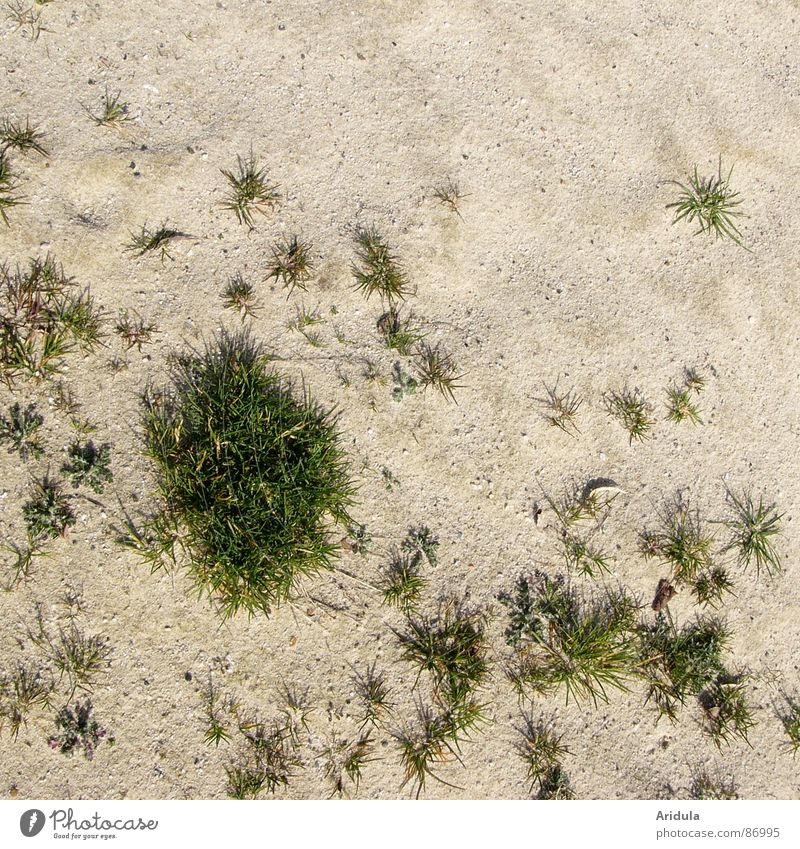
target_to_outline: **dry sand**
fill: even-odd
[[[43,29],[36,41],[2,20],[0,117],[29,118],[46,132],[51,157],[13,156],[27,201],[0,230],[0,258],[11,265],[50,251],[114,318],[120,308],[136,309],[159,325],[155,343],[126,353],[112,333],[99,353],[68,358],[65,378],[113,451],[114,484],[94,503],[78,501],[78,525],[37,561],[30,579],[0,598],[2,668],[36,655],[24,637],[37,599],[50,622],[65,621],[64,594],[71,586],[83,592],[82,628],[108,635],[113,662],[92,695],[98,717],[116,738],[90,761],[51,751],[52,714],[34,710],[16,740],[0,733],[0,793],[25,797],[224,798],[229,746],[205,746],[202,689],[208,679],[266,718],[276,715],[281,681],[307,688],[313,710],[301,767],[279,797],[328,797],[322,752],[334,736],[352,739],[360,712],[351,672],[376,658],[393,688],[398,726],[415,719],[414,671],[400,660],[395,635],[403,620],[369,587],[409,525],[425,522],[440,536],[440,566],[430,572],[429,603],[453,590],[495,611],[490,627],[493,675],[483,694],[493,720],[463,746],[462,756],[425,787],[427,798],[520,798],[529,795],[524,768],[515,751],[521,707],[503,671],[505,614],[496,599],[524,571],[561,568],[552,511],[533,521],[534,504],[586,478],[609,476],[622,487],[599,540],[613,556],[613,577],[641,597],[645,617],[662,568],[638,554],[637,537],[667,497],[682,489],[708,520],[725,514],[725,485],[764,494],[784,510],[784,576],[774,581],[743,574],[722,612],[734,633],[731,665],[751,671],[748,692],[757,723],[750,740],[717,750],[693,701],[676,724],[659,723],[640,683],[600,705],[565,706],[562,694],[521,706],[555,723],[570,751],[563,763],[578,798],[684,798],[697,767],[733,777],[746,798],[798,798],[800,779],[774,706],[782,690],[799,695],[800,590],[796,581],[800,292],[797,259],[800,6],[792,0],[733,4],[628,2],[244,2],[55,2],[40,7]],[[220,619],[182,575],[155,574],[113,540],[121,509],[145,512],[154,486],[153,471],[141,455],[139,394],[148,380],[163,381],[169,352],[239,323],[219,299],[222,286],[237,271],[257,284],[261,307],[252,328],[324,405],[338,406],[361,493],[354,515],[374,536],[370,556],[345,555],[341,565],[360,580],[334,573],[305,585],[307,595],[267,617]],[[455,406],[431,391],[396,402],[391,397],[391,356],[374,330],[381,307],[352,290],[353,228],[374,223],[398,251],[418,292],[410,302],[432,341],[447,346],[466,375]],[[675,227],[665,206],[694,164],[712,174],[721,155],[744,202],[743,234],[752,252]],[[284,201],[249,232],[221,207],[225,169],[252,148],[281,187]],[[297,231],[313,242],[318,271],[307,292],[290,297],[262,279],[270,244]],[[629,383],[659,406],[654,438],[634,446],[602,409],[602,392]],[[29,476],[48,464],[0,455],[0,535],[21,541]],[[382,730],[356,796],[367,798],[407,796],[396,741]],[[664,390],[689,365],[707,374],[703,427],[664,421]],[[558,378],[585,398],[576,439],[548,426],[535,399]],[[0,405],[39,399],[53,472],[72,436],[67,417],[47,405],[48,387],[0,389]],[[143,223],[171,222],[191,237],[173,243],[173,261],[132,257],[124,247]],[[121,132],[93,125],[82,106],[95,107],[106,87],[130,103],[131,122]],[[299,304],[320,309],[323,347],[314,348],[287,326]],[[459,219],[431,197],[431,188],[451,177],[466,192]],[[369,384],[362,375],[364,357],[377,363],[388,384]],[[681,622],[696,612],[684,591],[670,605]],[[390,492],[382,485],[383,466],[401,482]]]

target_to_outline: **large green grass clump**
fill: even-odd
[[[271,366],[263,349],[246,334],[219,336],[201,352],[189,351],[174,358],[171,389],[147,402],[144,423],[147,451],[158,465],[160,491],[169,521],[150,521],[150,529],[160,529],[162,548],[164,528],[173,526],[173,542],[179,543],[200,591],[207,590],[227,617],[239,610],[270,612],[271,606],[289,598],[301,578],[331,567],[338,546],[330,539],[334,524],[349,522],[348,509],[354,494],[334,418],[314,403],[306,390],[300,395]]]

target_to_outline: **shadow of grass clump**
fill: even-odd
[[[166,509],[142,530],[129,527],[129,542],[144,552],[179,548],[200,591],[206,590],[218,601],[224,618],[240,610],[269,613],[272,606],[288,599],[300,578],[331,567],[337,545],[329,536],[333,524],[351,521],[347,511],[354,494],[333,416],[316,405],[306,391],[298,397],[284,378],[268,366],[269,358],[247,333],[222,334],[200,352],[192,350],[174,357],[171,386],[165,393],[147,398],[143,420],[147,453],[158,465],[160,494]],[[154,569],[164,563],[162,557],[151,558]]]

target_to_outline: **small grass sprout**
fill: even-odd
[[[743,248],[741,233],[734,219],[742,215],[738,208],[742,202],[739,198],[739,192],[734,191],[730,185],[733,167],[724,178],[722,172],[722,161],[720,156],[717,174],[707,178],[700,178],[697,166],[685,185],[676,181],[670,181],[679,187],[680,194],[677,200],[666,205],[668,209],[674,209],[673,225],[685,219],[689,223],[697,222],[699,228],[695,233],[712,235],[716,238],[729,238]]]
[[[307,283],[314,271],[314,266],[311,260],[311,245],[295,235],[288,240],[276,243],[272,248],[272,259],[268,267],[267,279],[273,278],[282,284],[283,288],[288,290],[287,297],[291,295],[296,287],[303,291],[307,290]]]
[[[459,184],[448,178],[446,182],[438,185],[433,188],[433,197],[450,210],[461,218],[461,213],[459,208],[459,204],[462,199],[468,196],[460,191]]]
[[[130,350],[135,346],[140,353],[143,345],[151,342],[153,334],[158,330],[155,323],[146,321],[135,311],[130,311],[123,309],[119,314],[114,330],[124,343],[126,350]]]
[[[68,458],[61,468],[61,472],[72,484],[76,488],[82,485],[87,486],[98,494],[104,492],[105,484],[113,480],[113,475],[110,468],[110,444],[106,443],[96,446],[92,440],[83,443],[78,440],[73,440],[68,450]]]
[[[222,296],[224,307],[238,311],[242,320],[246,317],[254,317],[257,308],[255,304],[256,298],[254,285],[245,280],[241,273],[237,272],[228,282]]]
[[[42,11],[36,9],[34,5],[26,6],[24,0],[9,0],[6,5],[7,9],[7,18],[16,23],[15,30],[21,31],[22,36],[30,39],[32,41],[37,41],[42,31],[47,31],[41,22]]]
[[[10,224],[8,216],[8,211],[23,203],[23,196],[14,194],[18,186],[18,182],[12,174],[8,161],[4,153],[0,153],[0,217],[7,226]]]
[[[782,522],[783,514],[779,513],[774,503],[765,503],[760,495],[757,504],[751,493],[738,496],[728,489],[728,496],[732,504],[732,516],[722,522],[730,530],[730,538],[724,550],[736,552],[740,566],[746,569],[754,565],[758,575],[763,570],[770,576],[780,573],[783,569],[780,556],[775,545],[775,540],[782,532]]]
[[[9,410],[8,418],[0,414],[0,443],[7,443],[9,453],[17,452],[24,463],[31,457],[37,459],[42,458],[44,451],[38,433],[44,421],[43,417],[36,411],[35,405],[31,404],[24,408],[16,401]]]
[[[107,88],[100,99],[100,108],[96,114],[86,107],[84,109],[97,126],[104,126],[118,129],[132,120],[129,114],[130,104],[126,101],[121,100],[121,92],[111,95]]]
[[[416,554],[401,553],[396,551],[392,556],[385,579],[383,587],[383,603],[389,606],[395,607],[406,613],[415,610],[423,591],[427,585],[427,581],[420,573],[420,556]]]
[[[221,169],[221,172],[228,182],[228,194],[222,203],[223,207],[235,213],[239,223],[247,225],[250,229],[254,228],[253,212],[265,214],[268,207],[273,207],[280,198],[277,185],[269,182],[266,168],[259,167],[257,157],[251,152],[247,158],[237,156],[237,172]]]
[[[426,343],[422,343],[417,350],[415,358],[415,367],[419,383],[424,389],[430,386],[439,391],[446,400],[455,402],[454,391],[463,387],[458,382],[464,375],[458,371],[458,367],[452,355],[439,346],[432,347]]]
[[[5,119],[0,124],[0,156],[4,155],[9,149],[14,149],[24,154],[33,151],[44,157],[49,155],[43,144],[44,134],[40,132],[38,128],[30,124],[27,118],[24,125]]]
[[[611,571],[607,555],[587,541],[573,534],[564,534],[562,538],[563,546],[562,552],[567,568],[594,579],[598,574]]]
[[[68,499],[63,493],[61,483],[46,475],[40,480],[33,480],[33,496],[23,505],[22,512],[31,540],[50,539],[65,535],[69,527],[75,525],[77,519]]]
[[[65,706],[61,708],[55,718],[56,732],[48,740],[50,747],[65,755],[71,756],[77,752],[82,752],[87,760],[92,761],[97,745],[107,735],[107,731],[95,720],[91,699],[78,700],[73,706]]]
[[[150,252],[159,251],[162,263],[165,258],[173,259],[168,250],[170,244],[173,239],[186,236],[186,234],[165,223],[156,228],[149,228],[145,222],[138,234],[131,233],[131,241],[125,249],[137,256],[142,256]]]
[[[722,604],[726,594],[733,594],[734,585],[725,567],[716,565],[705,571],[701,572],[694,581],[692,585],[692,592],[699,604],[716,608]]]
[[[617,419],[629,434],[629,445],[635,440],[642,442],[651,437],[651,431],[655,423],[651,406],[638,389],[630,389],[626,387],[619,391],[612,391],[605,394],[603,399],[606,411],[610,417]]]
[[[713,775],[704,768],[700,768],[694,772],[689,791],[689,798],[695,800],[732,800],[739,799],[736,785],[734,780],[731,776]]]
[[[667,388],[667,408],[668,412],[667,417],[670,421],[677,423],[688,421],[695,425],[703,423],[698,407],[692,400],[691,394],[688,388],[680,388],[672,386]]]
[[[576,435],[580,433],[576,423],[577,415],[583,402],[574,390],[559,392],[557,381],[553,386],[544,385],[546,397],[538,400],[544,409],[543,416],[550,425],[558,428],[569,435]]]
[[[423,334],[413,325],[413,314],[409,313],[406,317],[401,317],[400,313],[394,306],[390,306],[388,310],[379,317],[377,327],[388,349],[397,351],[400,356],[410,356],[414,348],[423,338]]]
[[[786,744],[795,756],[800,749],[800,701],[788,696],[784,698],[786,703],[784,709],[778,714],[788,739]]]
[[[355,680],[357,693],[364,707],[364,714],[361,724],[362,729],[368,724],[376,727],[382,723],[392,708],[392,704],[390,700],[390,689],[386,683],[383,674],[377,672],[375,663],[356,676]]]
[[[356,289],[364,294],[367,298],[376,293],[390,305],[397,300],[402,300],[413,291],[398,259],[393,253],[381,235],[374,227],[357,229],[355,234],[357,262],[352,266],[352,272],[356,282]]]
[[[393,384],[392,391],[392,399],[397,402],[402,401],[405,396],[410,395],[414,395],[419,385],[418,381],[411,375],[404,371],[399,360],[393,364],[392,375]]]

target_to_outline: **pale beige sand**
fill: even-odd
[[[0,231],[0,258],[12,264],[49,250],[112,313],[132,307],[158,322],[156,343],[126,355],[128,368],[115,374],[106,365],[122,348],[114,336],[99,354],[70,359],[66,376],[98,428],[95,439],[113,442],[114,485],[100,498],[106,510],[82,501],[78,526],[37,562],[31,580],[0,598],[3,667],[32,652],[19,645],[38,599],[55,622],[68,584],[84,590],[84,628],[110,636],[113,664],[93,695],[99,719],[115,734],[116,746],[101,745],[94,761],[64,758],[46,746],[52,717],[37,711],[15,741],[0,733],[0,792],[28,797],[223,798],[228,747],[205,746],[201,689],[211,669],[219,686],[269,718],[281,680],[307,687],[314,706],[304,764],[280,797],[328,796],[321,752],[333,734],[352,738],[359,712],[350,671],[377,657],[393,688],[398,724],[415,718],[414,670],[401,662],[393,631],[403,620],[361,582],[334,573],[306,586],[309,596],[267,618],[238,617],[223,625],[180,575],[155,574],[113,542],[120,500],[132,511],[145,508],[154,483],[138,437],[139,393],[149,379],[162,381],[169,352],[239,321],[221,306],[220,289],[236,270],[257,283],[262,308],[252,327],[325,405],[338,405],[356,473],[365,464],[356,514],[376,541],[370,557],[345,556],[343,566],[363,581],[376,584],[388,550],[412,523],[427,522],[441,539],[439,568],[430,572],[430,599],[454,590],[492,609],[492,679],[484,694],[494,719],[440,775],[455,788],[430,781],[425,796],[519,798],[529,793],[522,764],[514,753],[521,708],[503,671],[505,614],[495,599],[523,570],[560,568],[552,513],[532,522],[533,503],[586,477],[609,476],[622,486],[601,538],[614,557],[614,575],[648,605],[663,569],[637,554],[637,536],[666,497],[683,487],[708,520],[724,515],[724,484],[763,492],[785,511],[785,577],[771,583],[746,574],[723,611],[734,633],[732,664],[753,672],[749,693],[757,721],[749,747],[737,742],[719,752],[701,727],[701,708],[691,702],[676,726],[656,719],[640,684],[597,708],[565,706],[562,695],[533,703],[532,714],[554,719],[571,753],[563,763],[580,798],[686,796],[694,767],[733,775],[743,797],[797,798],[800,782],[773,705],[782,689],[799,694],[800,592],[795,578],[798,459],[798,163],[800,7],[789,0],[735,4],[610,2],[350,2],[53,2],[41,8],[44,30],[35,43],[2,21],[0,117],[29,118],[46,130],[51,158],[13,156],[28,201]],[[371,357],[388,377],[393,361],[374,330],[380,307],[352,289],[353,228],[374,222],[396,247],[419,291],[410,304],[433,340],[448,346],[467,375],[456,406],[431,393],[393,402],[390,386],[369,386],[361,375],[363,357]],[[696,163],[711,174],[721,153],[750,216],[741,226],[752,253],[670,226],[671,179],[683,179]],[[664,387],[692,365],[708,375],[703,428],[659,422],[654,440],[633,446],[602,408],[601,393],[629,381],[663,409]],[[226,186],[220,172],[253,146],[286,196],[251,234],[219,206]],[[319,269],[307,295],[292,298],[260,281],[271,242],[297,231],[313,241]],[[0,533],[19,540],[29,472],[45,469],[2,453]],[[406,795],[396,742],[382,731],[357,795],[364,798]],[[578,439],[548,427],[535,400],[557,378],[585,396]],[[144,222],[172,222],[192,237],[174,244],[174,260],[132,259],[123,247]],[[80,104],[94,107],[106,86],[130,102],[134,120],[123,133],[92,125]],[[325,346],[316,350],[285,328],[299,303],[320,307]],[[54,472],[71,434],[66,416],[46,410],[47,443]],[[461,220],[431,199],[431,187],[450,177],[466,191]],[[680,621],[694,615],[687,592],[670,606]],[[41,402],[47,393],[22,385],[12,396]],[[384,465],[402,482],[392,493],[381,484]]]

